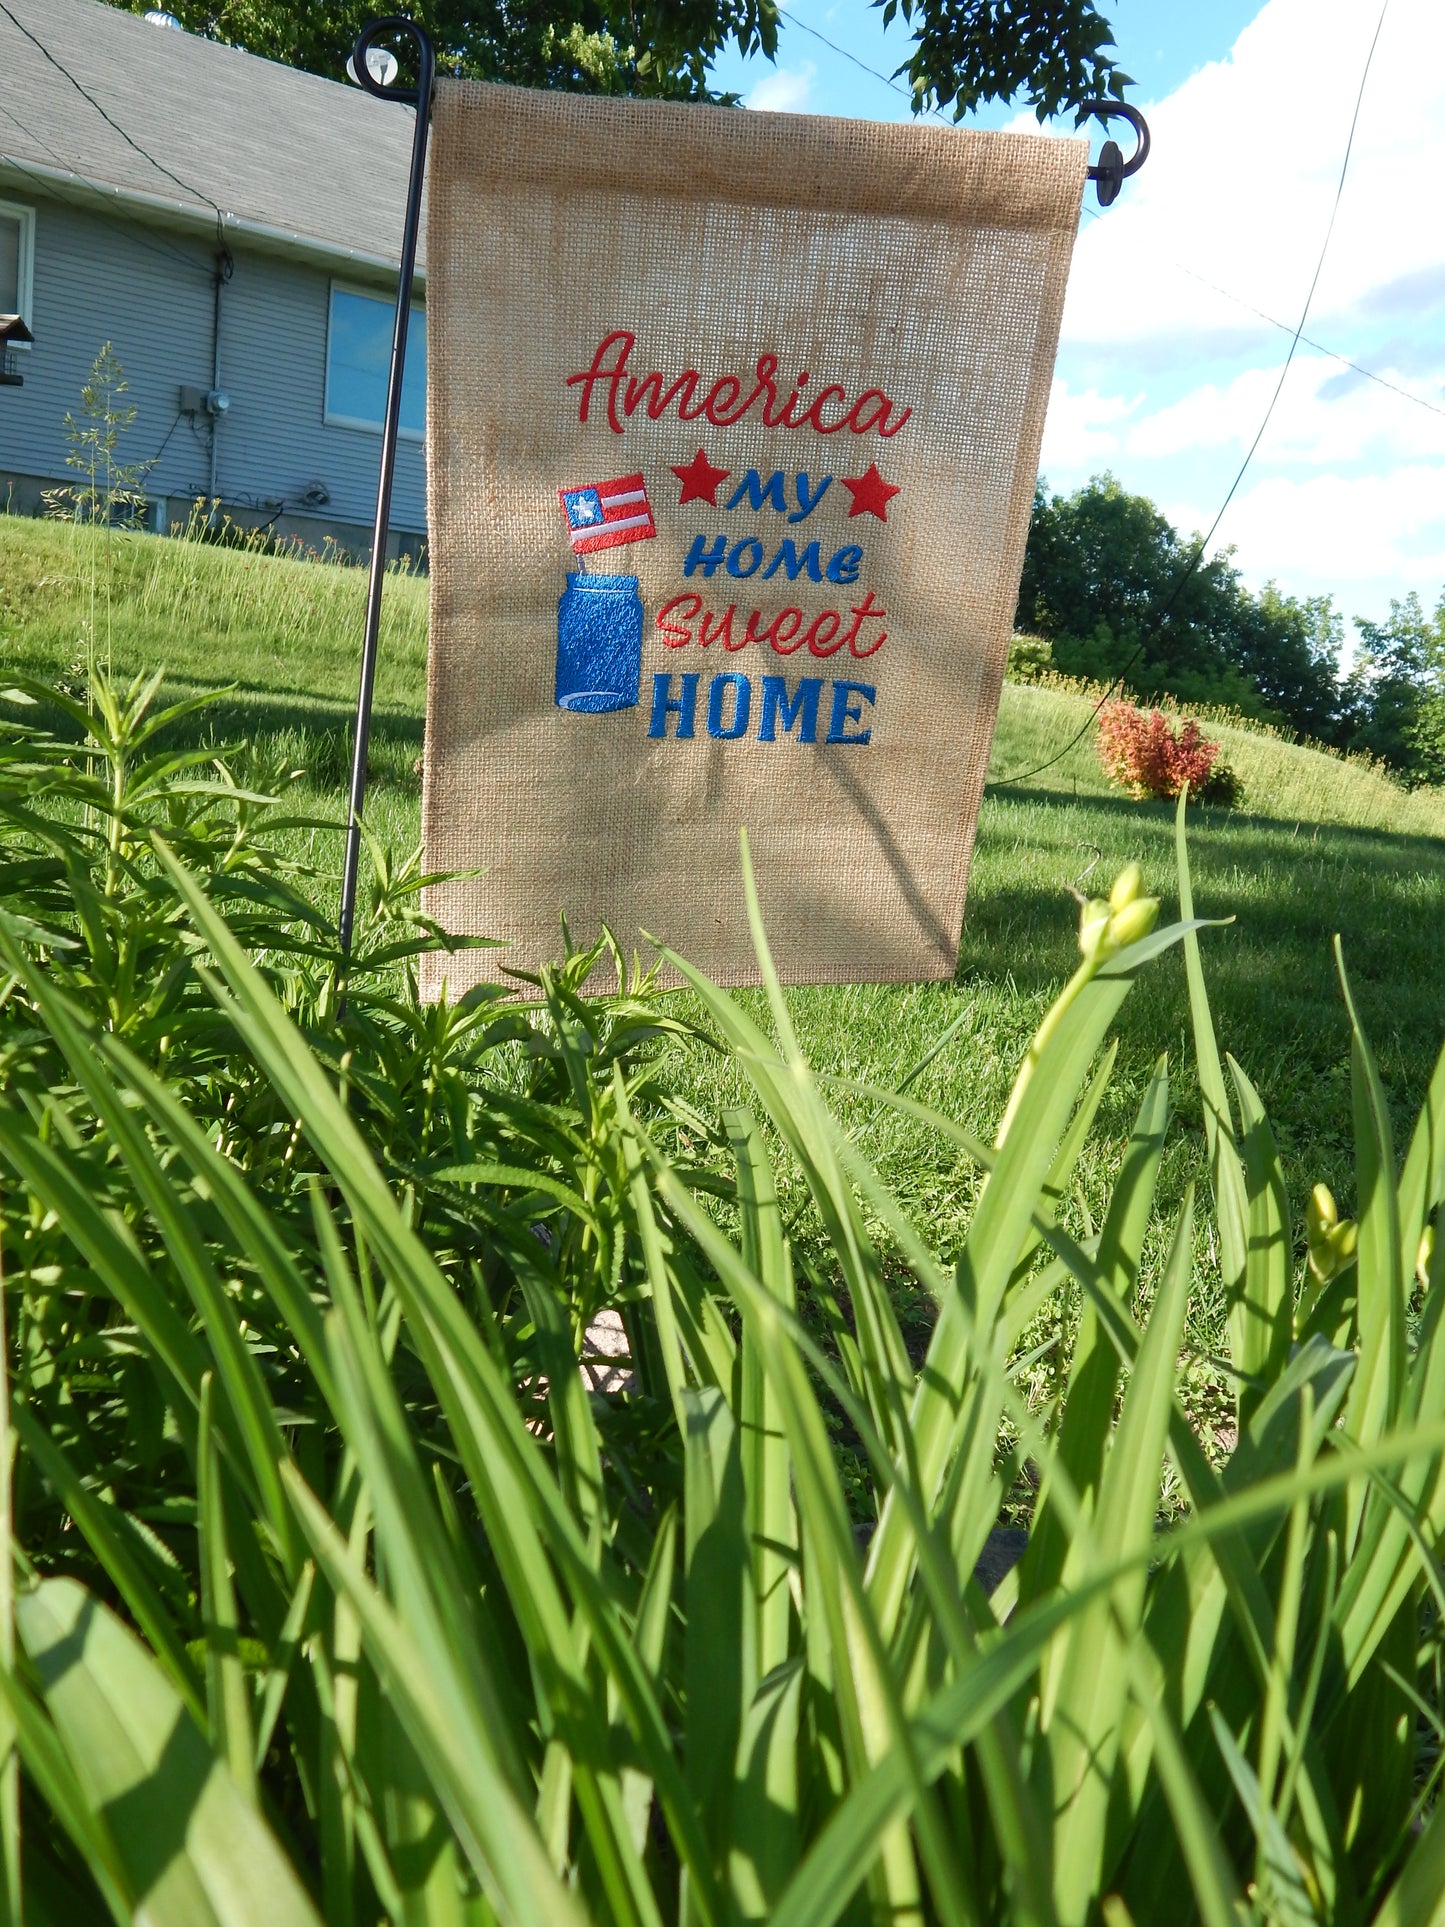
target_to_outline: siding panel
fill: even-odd
[[[34,346],[19,358],[24,387],[0,391],[0,466],[57,480],[66,477],[65,412],[79,413],[81,387],[102,344],[109,338],[124,367],[138,419],[121,441],[120,460],[139,463],[155,453],[176,417],[176,386],[183,381],[210,386],[211,271],[208,251],[183,237],[134,227],[6,186],[8,198],[27,201],[36,211],[33,316]],[[149,485],[156,492],[187,493],[193,480],[207,476],[207,458],[183,422],[173,432]]]
[[[58,479],[66,476],[64,413],[79,410],[80,388],[102,343],[109,338],[124,367],[138,420],[122,442],[121,460],[138,463],[165,447],[148,483],[149,492],[190,498],[205,493],[210,475],[209,422],[177,415],[177,388],[212,385],[212,248],[175,232],[6,186],[6,197],[35,206],[34,347],[23,358],[24,387],[0,390],[0,469]],[[284,500],[287,517],[306,514],[299,501],[306,484],[319,479],[332,499],[318,520],[371,523],[381,436],[323,422],[326,334],[330,277],[323,268],[236,247],[234,273],[221,295],[221,382],[232,402],[218,430],[217,478],[222,501],[249,508]],[[421,444],[403,441],[398,454],[392,525],[408,533],[425,529],[424,459]]]
[[[219,435],[223,493],[281,496],[295,504],[310,481],[322,481],[331,496],[330,516],[366,525],[373,517],[381,434],[324,423],[325,365],[330,275],[290,261],[238,250],[234,275],[223,291],[222,353],[223,383],[231,394],[231,409]],[[392,520],[397,529],[420,532],[425,528],[424,454],[420,443],[404,440],[398,446]],[[389,300],[392,291],[382,283],[374,291]]]

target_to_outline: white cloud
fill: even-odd
[[[1111,458],[1120,448],[1120,437],[1115,426],[1139,406],[1140,396],[1131,401],[1119,396],[1101,395],[1095,387],[1075,393],[1064,378],[1054,379],[1046,421],[1041,462],[1042,471],[1074,471]]]
[[[754,87],[744,102],[746,108],[758,111],[791,112],[803,111],[808,104],[817,70],[813,63],[806,63],[799,69],[777,69],[766,74]]]
[[[1067,489],[1108,465],[1127,488],[1151,495],[1185,533],[1209,526],[1228,480],[1263,421],[1329,225],[1356,96],[1379,11],[1351,0],[1265,0],[1226,58],[1204,67],[1164,100],[1146,107],[1154,150],[1114,207],[1083,223],[1075,253],[1043,459],[1051,484]],[[1390,598],[1416,588],[1433,604],[1445,581],[1445,316],[1445,235],[1438,184],[1445,175],[1445,7],[1440,0],[1392,0],[1372,63],[1328,251],[1304,332],[1417,397],[1414,403],[1302,342],[1250,468],[1219,530],[1253,587],[1274,576],[1293,594],[1333,593],[1346,614],[1384,615]]]
[[[1176,271],[1176,261],[1291,325],[1297,317],[1328,225],[1359,81],[1377,16],[1354,0],[1268,0],[1225,60],[1208,64],[1148,113],[1153,140],[1152,156],[1113,208],[1085,226],[1078,243],[1065,320],[1066,342],[1124,342],[1171,334],[1196,340],[1251,324],[1236,304]],[[1402,278],[1445,288],[1445,223],[1439,219],[1439,181],[1445,177],[1445,9],[1438,0],[1394,0],[1381,31],[1355,135],[1349,172],[1312,312],[1311,328],[1335,347],[1340,328],[1360,323]]]
[[[1362,591],[1369,591],[1366,614],[1382,613],[1387,601],[1378,594],[1379,585],[1389,585],[1389,594],[1399,596],[1414,588],[1432,605],[1445,585],[1445,464],[1401,466],[1386,474],[1351,476],[1323,474],[1302,478],[1271,476],[1241,490],[1222,522],[1216,543],[1235,546],[1235,564],[1253,587],[1275,577],[1285,589],[1301,595],[1333,590],[1346,615],[1354,613]],[[1176,503],[1165,508],[1174,525],[1187,533],[1204,529],[1213,518],[1214,508]]]
[[[1394,392],[1324,355],[1297,354],[1286,377],[1259,451],[1259,459],[1277,465],[1352,464],[1366,459],[1400,461],[1445,456],[1445,416],[1415,405],[1406,396],[1413,394],[1440,407],[1445,403],[1445,372],[1430,381],[1409,378],[1390,368],[1376,371],[1406,393]],[[1122,442],[1130,455],[1163,458],[1211,447],[1246,449],[1258,431],[1280,379],[1276,366],[1246,370],[1221,386],[1207,382],[1175,402],[1140,417]]]

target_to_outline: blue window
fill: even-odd
[[[393,302],[335,282],[331,286],[324,415],[327,423],[380,431],[384,417],[394,312]],[[408,439],[422,439],[425,426],[426,320],[424,307],[412,306],[400,415],[400,434]]]

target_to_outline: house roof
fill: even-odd
[[[0,174],[11,187],[27,178],[81,204],[124,205],[142,218],[215,232],[218,214],[228,237],[364,266],[393,267],[398,263],[415,116],[409,107],[145,20],[97,0],[0,0]],[[424,223],[418,267],[424,265]]]

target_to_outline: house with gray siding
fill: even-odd
[[[35,338],[9,355],[20,385],[0,384],[0,508],[35,513],[43,491],[67,481],[65,424],[102,344],[109,342],[123,366],[138,417],[121,444],[120,460],[144,465],[151,526],[164,527],[206,497],[236,519],[319,543],[329,534],[352,548],[369,547],[412,129],[412,110],[90,0],[5,0],[0,10],[0,313],[19,313]],[[393,546],[417,551],[425,537],[423,261],[416,284],[392,515]]]

